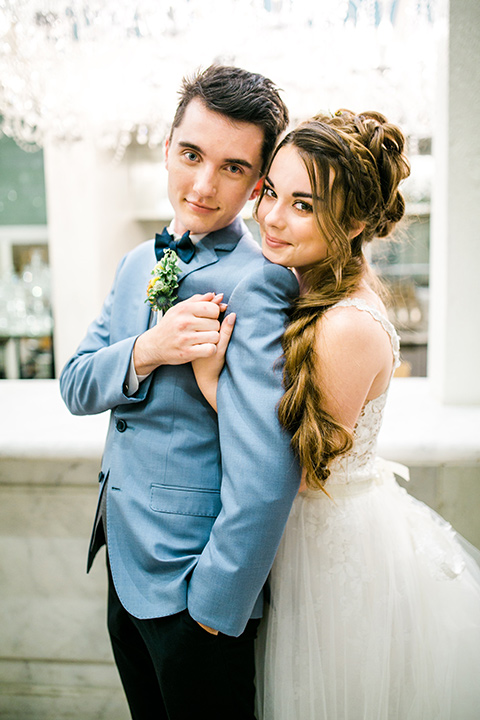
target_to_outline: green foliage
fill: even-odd
[[[152,277],[147,288],[147,298],[145,302],[148,302],[154,311],[161,311],[166,312],[173,304],[177,297],[175,293],[178,287],[178,276],[181,270],[178,264],[178,257],[176,252],[169,248],[165,248],[163,258],[157,263],[152,271]]]

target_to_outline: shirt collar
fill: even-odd
[[[171,222],[168,228],[169,234],[173,237],[176,242],[183,236],[180,234],[175,232],[174,229],[175,221],[175,217]],[[202,234],[190,234],[190,238],[193,244],[195,245],[203,239],[208,233],[204,233]]]

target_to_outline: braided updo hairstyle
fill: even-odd
[[[330,307],[354,292],[364,278],[373,278],[363,253],[364,244],[376,237],[386,237],[402,217],[405,209],[404,199],[398,189],[399,183],[409,175],[409,165],[404,153],[405,139],[401,131],[378,112],[367,112],[357,115],[342,109],[332,117],[320,115],[302,124],[286,136],[275,152],[287,145],[294,145],[308,170],[312,190],[315,221],[327,242],[327,257],[302,273],[302,292],[292,308],[291,320],[283,336],[285,393],[278,406],[280,423],[292,434],[292,446],[306,472],[307,486],[322,489],[329,474],[328,466],[334,458],[348,451],[353,443],[352,433],[323,409],[321,392],[318,387],[315,351],[315,337],[318,318]]]

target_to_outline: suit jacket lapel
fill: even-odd
[[[204,244],[203,240],[198,243],[195,254],[190,263],[186,263],[178,257],[178,262],[181,272],[178,279],[179,283],[188,275],[196,270],[218,261],[218,257],[215,251],[212,247],[214,243],[213,233],[208,238],[209,242]],[[138,312],[137,323],[142,332],[149,329],[152,322],[152,313],[156,315],[152,310],[148,303],[141,302]],[[150,274],[155,264],[156,259],[153,251],[151,262],[148,266],[145,283],[142,289],[142,300],[146,299],[146,291],[148,282],[151,276]]]
[[[206,266],[216,263],[220,258],[216,251],[230,252],[235,248],[241,237],[245,232],[245,227],[243,221],[238,217],[227,227],[213,232],[206,236],[197,244],[195,254],[190,263],[186,263],[178,257],[178,264],[181,270],[178,280],[180,284],[183,279],[193,272]],[[141,302],[138,314],[138,327],[143,328],[142,332],[148,329],[150,324],[151,308],[147,303]],[[146,299],[146,288],[150,277],[150,273],[154,266],[156,261],[154,252],[152,252],[152,257],[146,275],[145,287],[142,289],[143,299]]]
[[[201,268],[214,263],[217,262],[218,258],[216,252],[211,248],[204,245],[202,240],[197,245],[195,255],[189,263],[185,263],[181,258],[178,258],[178,264],[181,270],[181,273],[178,279],[179,283],[186,277],[193,272]]]
[[[143,302],[140,306],[138,314],[138,327],[141,328],[141,332],[148,330],[150,326],[150,320],[152,312],[152,309],[148,303]],[[145,284],[144,299],[146,299],[146,286]]]
[[[196,246],[196,252],[190,263],[185,263],[179,258],[178,263],[181,269],[181,274],[179,277],[179,282],[193,272],[203,267],[217,262],[219,258],[217,251],[231,252],[236,246],[240,238],[245,232],[243,221],[238,217],[227,227],[213,232],[204,237]]]

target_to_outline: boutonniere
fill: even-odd
[[[147,298],[145,302],[150,304],[153,310],[166,312],[173,304],[177,297],[175,292],[178,287],[178,276],[181,270],[178,264],[178,257],[176,252],[169,248],[165,248],[163,257],[155,266],[152,271],[152,278],[149,283],[147,289]]]

